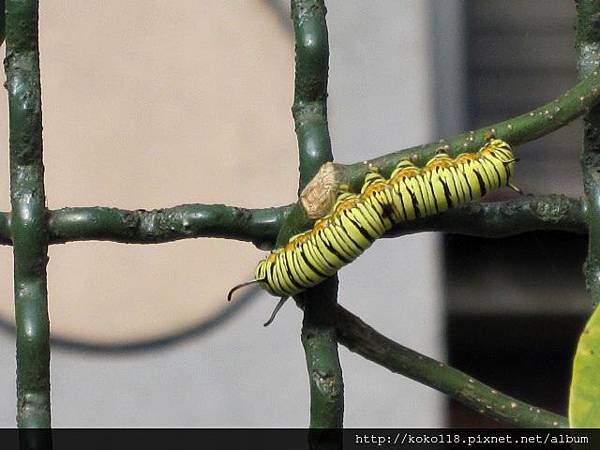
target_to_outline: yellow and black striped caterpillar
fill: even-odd
[[[509,144],[499,139],[492,139],[476,153],[462,153],[454,159],[444,152],[438,153],[421,169],[408,161],[400,161],[389,178],[385,178],[372,166],[358,195],[346,192],[339,195],[330,213],[316,222],[311,230],[292,237],[286,245],[275,250],[257,265],[254,280],[234,287],[229,293],[228,298],[240,287],[256,283],[272,294],[282,298],[267,324],[271,322],[275,314],[286,299],[320,283],[333,275],[342,267],[355,259],[397,223],[437,214],[447,209],[481,197],[491,190],[506,186],[513,187],[509,180],[513,173],[516,160]]]

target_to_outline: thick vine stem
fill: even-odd
[[[283,206],[278,208],[250,209],[219,205],[189,204],[168,208],[148,211],[144,210],[123,210],[114,208],[98,207],[65,208],[51,212],[49,221],[50,243],[63,243],[71,241],[92,240],[104,240],[128,243],[147,244],[168,242],[187,238],[212,237],[250,241],[262,249],[273,248],[281,225],[294,205]],[[0,219],[0,233],[3,227]]]
[[[350,350],[373,362],[444,393],[466,406],[496,420],[519,427],[547,428],[556,427],[567,427],[568,423],[566,418],[525,403],[502,393],[460,371],[433,359],[420,354],[397,343],[382,335],[341,306],[337,306],[335,314],[338,341]]]
[[[294,26],[296,63],[294,103],[292,109],[298,143],[300,170],[299,193],[324,163],[333,160],[327,121],[327,89],[329,52],[325,5],[323,0],[291,0],[291,14]],[[302,340],[305,351],[309,381],[311,402],[310,411],[310,427],[314,429],[329,429],[342,427],[344,405],[342,373],[339,358],[334,325],[326,320],[337,303],[337,278],[335,277],[319,286],[304,292],[295,299],[304,310]],[[298,229],[306,228],[306,217],[303,209],[298,203],[282,225],[277,241],[279,246],[285,244]],[[332,439],[325,433],[317,430],[311,434],[311,448],[341,448],[341,442],[337,435]]]
[[[552,101],[532,111],[486,127],[441,140],[437,142],[408,148],[367,161],[348,165],[336,165],[340,183],[348,184],[354,192],[360,188],[370,164],[376,166],[385,174],[389,174],[399,161],[409,159],[417,165],[422,165],[432,157],[441,146],[452,156],[456,156],[461,153],[478,151],[482,146],[492,135],[508,142],[515,147],[548,134],[560,128],[588,111],[600,101],[600,74],[596,71],[591,71],[585,79],[563,94]]]
[[[464,204],[456,208],[450,209],[438,215],[398,224],[384,237],[394,237],[418,232],[431,231],[438,231],[483,237],[500,238],[537,230],[550,230],[563,231],[584,234],[588,232],[587,219],[587,208],[585,202],[562,195],[550,195],[537,197],[524,197],[506,201],[494,202],[477,202]]]
[[[586,283],[589,290],[594,304],[598,304],[600,300],[600,107],[594,107],[584,118],[584,137],[581,161],[583,176],[584,190],[589,208],[589,246],[588,255],[585,267]],[[595,76],[599,73],[600,31],[600,2],[596,0],[579,0],[577,4],[577,26],[576,45],[579,51],[579,58],[578,67],[580,76]]]
[[[14,279],[17,356],[17,425],[22,428],[50,428],[50,368],[49,323],[47,303],[47,211],[45,207],[44,172],[42,157],[42,122],[38,35],[38,0],[6,0],[6,51],[5,66],[9,104],[10,164],[10,184],[12,211],[10,227],[13,243],[14,265]]]
[[[347,165],[335,163],[327,176],[335,180],[335,184],[323,182],[319,179],[311,180],[310,187],[322,187],[323,192],[311,192],[310,197],[321,199],[335,199],[341,185],[345,185],[353,192],[359,192],[369,167],[376,166],[384,175],[388,175],[399,161],[408,159],[418,165],[422,165],[428,160],[442,147],[453,157],[461,153],[478,151],[481,147],[492,135],[506,141],[515,146],[531,141],[554,131],[587,112],[600,101],[600,73],[596,70],[589,70],[591,56],[596,55],[589,46],[584,46],[585,61],[588,68],[585,72],[588,76],[574,87],[552,101],[525,114],[479,129],[441,140],[437,142],[408,148],[367,161]],[[304,205],[303,214],[297,213],[299,219],[296,223],[295,233],[311,228],[315,216],[310,213],[311,206]],[[330,209],[334,201],[330,201],[329,205],[316,205],[315,209],[322,212]],[[308,193],[302,191],[301,196],[304,198],[308,197]],[[323,175],[317,174],[315,178]]]

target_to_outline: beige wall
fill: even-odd
[[[169,206],[185,202],[222,202],[250,206],[281,204],[294,199],[297,161],[290,109],[292,98],[292,45],[284,25],[289,19],[275,18],[266,4],[290,5],[288,0],[179,0],[175,2],[152,0],[57,0],[42,3],[43,74],[48,201],[51,208],[69,205],[112,205],[130,208]],[[82,352],[55,345],[52,355],[53,424],[57,426],[263,426],[305,426],[308,422],[308,383],[300,336],[301,312],[290,303],[281,311],[275,323],[265,330],[261,325],[271,311],[274,299],[262,292],[235,317],[202,336],[144,352],[113,354]],[[52,329],[103,341],[142,335],[146,330],[167,332],[222,306],[224,291],[247,276],[262,253],[249,245],[204,239],[146,247],[111,244],[78,243],[51,248],[50,273]],[[336,158],[343,162],[357,161],[431,139],[432,118],[429,2],[421,0],[380,0],[376,2],[327,0],[331,51],[330,124]],[[433,356],[443,356],[440,341],[441,296],[436,239],[431,233],[378,242],[365,255],[341,271],[340,302],[376,328],[401,343]],[[444,404],[437,393],[341,349],[346,393],[346,426],[442,426]],[[0,333],[0,426],[14,426],[15,371],[13,334]],[[4,278],[0,290],[5,315],[11,314],[10,253],[6,248],[0,256]],[[6,191],[0,194],[1,208],[8,209]]]
[[[177,3],[149,0],[126,1],[73,1],[41,2],[41,53],[47,200],[50,208],[101,205],[132,209],[165,207],[185,203],[222,203],[253,207],[280,205],[294,200],[296,167],[295,140],[290,114],[293,61],[290,37],[264,1],[182,1]],[[249,277],[261,253],[245,243],[206,239],[151,246],[130,246],[108,243],[78,243],[51,247],[48,272],[52,331],[58,335],[100,342],[134,339],[174,332],[226,308],[225,295],[229,287]],[[0,256],[0,292],[11,293],[12,282],[10,249],[4,248]],[[0,296],[0,315],[13,316],[11,295]],[[0,189],[0,207],[8,211],[8,179],[6,175]],[[2,104],[0,122],[6,135],[6,106]],[[0,173],[8,174],[5,146]]]

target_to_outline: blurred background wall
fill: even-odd
[[[41,45],[47,194],[49,207],[105,205],[132,209],[165,207],[183,203],[224,203],[250,207],[278,205],[294,201],[297,159],[291,114],[293,79],[293,44],[287,2],[255,0],[161,2],[157,0],[107,1],[64,0],[41,4]],[[300,336],[301,313],[289,303],[269,329],[261,326],[274,305],[273,299],[261,292],[239,301],[237,312],[214,324],[226,312],[225,293],[231,286],[249,277],[262,252],[242,243],[203,239],[143,247],[106,243],[75,243],[51,248],[49,270],[52,331],[64,341],[84,341],[88,346],[53,345],[52,364],[53,425],[61,427],[80,426],[150,427],[155,426],[305,426],[308,422],[308,386]],[[447,61],[455,61],[461,16],[456,1],[403,1],[355,2],[332,0],[327,1],[331,51],[329,114],[334,153],[339,162],[353,162],[434,139],[444,115],[434,113],[435,91],[458,89],[460,76],[439,84],[433,54],[443,54]],[[440,245],[437,235],[423,234],[379,243],[340,274],[340,302],[389,337],[429,355],[444,359]],[[445,422],[445,402],[431,390],[389,372],[341,349],[346,391],[346,426],[442,426]],[[15,425],[14,337],[6,326],[0,337],[0,426]],[[208,322],[215,326],[175,343],[135,352],[100,350],[104,346],[172,335]],[[12,320],[12,259],[8,248],[0,249],[0,317]],[[8,211],[7,145],[1,158],[0,207]],[[6,118],[1,118],[2,135],[6,136]],[[439,19],[447,26],[438,29],[433,24]]]
[[[562,414],[566,414],[572,360],[577,340],[591,308],[582,271],[587,245],[587,237],[557,232],[534,232],[499,240],[450,235],[444,237],[445,336],[449,360],[454,365],[512,395]],[[462,1],[458,13],[463,22],[462,45],[463,123],[450,122],[442,116],[451,117],[441,105],[446,97],[437,94],[436,112],[442,114],[440,136],[473,129],[528,111],[553,99],[577,82],[574,36],[575,6],[570,0],[552,1],[552,7],[540,8],[540,3],[523,0],[496,1],[495,0]],[[517,155],[521,160],[513,181],[526,193],[534,195],[561,193],[576,197],[582,194],[579,158],[582,136],[582,121],[576,121],[554,133],[517,148]],[[448,423],[452,426],[498,426],[492,421],[452,403]],[[509,190],[498,190],[485,198],[489,200],[507,199],[517,195]],[[442,92],[452,88],[441,75],[437,80]],[[435,62],[445,60],[441,54]]]

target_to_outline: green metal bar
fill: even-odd
[[[332,277],[317,287],[297,295],[296,300],[304,309],[304,315],[301,338],[305,353],[309,377],[311,401],[310,410],[310,427],[319,429],[326,428],[338,428],[343,426],[344,396],[344,388],[341,368],[339,358],[335,327],[332,319],[336,304],[338,281],[337,277]]]
[[[581,161],[584,189],[589,211],[589,249],[584,271],[586,278],[586,283],[591,295],[593,304],[598,304],[600,300],[600,107],[596,106],[584,118],[584,135]],[[590,0],[581,0],[576,2],[577,10],[577,23],[576,46],[579,51],[578,69],[580,77],[593,76],[599,74],[600,30],[599,24],[600,12],[600,1]]]
[[[553,230],[584,234],[588,232],[586,203],[582,200],[569,198],[563,195],[549,195],[537,197],[524,197],[508,201],[477,203],[468,203],[448,210],[438,215],[401,223],[395,226],[385,237],[395,237],[418,232],[433,231],[438,231],[475,236],[495,238],[505,237],[538,230]]]
[[[520,427],[547,428],[568,427],[567,419],[561,416],[523,402],[502,393],[460,371],[405,347],[382,335],[345,309],[338,305],[335,312],[338,341],[352,351],[375,363],[387,368],[391,371],[403,375],[446,394],[464,405],[498,421]]]
[[[0,0],[0,46],[4,42],[6,33],[5,18],[5,13],[6,1],[4,0]]]
[[[125,210],[103,207],[66,208],[50,212],[49,227],[49,244],[62,244],[67,242],[93,240],[141,244],[163,243],[182,239],[205,237],[233,239],[252,242],[261,249],[274,249],[277,235],[282,225],[291,214],[295,205],[261,209],[247,209],[222,205],[193,204],[149,211],[141,210]],[[587,215],[587,202],[556,194],[537,197],[526,197],[500,202],[470,203],[449,210],[439,215],[400,223],[384,237],[389,238],[421,232],[437,231],[484,237],[500,238],[537,230],[553,230],[584,234],[588,232]],[[0,245],[11,245],[10,226],[10,215],[0,212]]]
[[[295,205],[261,209],[247,209],[222,205],[193,204],[149,211],[141,210],[125,210],[103,207],[66,208],[50,212],[49,227],[49,244],[62,244],[67,242],[93,240],[141,244],[155,244],[190,238],[208,237],[232,239],[252,242],[261,249],[274,249],[277,235],[282,225],[290,215]],[[561,195],[550,195],[537,197],[525,197],[507,201],[465,204],[436,216],[400,223],[384,237],[391,238],[413,233],[437,231],[484,237],[500,238],[537,230],[553,230],[584,234],[588,232],[586,202]],[[11,245],[10,226],[10,215],[0,212],[0,245]]]
[[[124,210],[113,208],[95,207],[66,208],[50,212],[49,229],[51,243],[63,243],[71,241],[92,240],[107,240],[126,243],[148,244],[168,242],[187,238],[214,237],[250,241],[262,249],[273,248],[281,225],[291,210],[293,205],[276,208],[255,209],[255,210],[219,205],[191,204],[149,211],[143,210]],[[0,234],[2,229],[2,222],[0,217]]]
[[[315,175],[322,164],[333,159],[327,123],[327,88],[329,52],[324,0],[292,0],[291,8],[295,34],[295,45],[296,59],[294,104],[292,108],[298,142],[300,169],[299,192],[303,189],[307,182]],[[306,357],[311,397],[310,416],[310,425],[312,429],[335,428],[343,425],[343,382],[334,327],[328,320],[337,300],[337,276],[297,296],[295,300],[304,310],[302,340]],[[305,223],[302,219],[303,209],[297,204],[284,223],[278,237],[278,245],[285,244],[300,224]],[[341,443],[338,439],[329,440],[325,434],[318,432],[312,435],[312,445],[316,448],[337,448]]]
[[[0,245],[12,245],[11,226],[11,218],[10,213],[6,213],[0,212]]]
[[[295,68],[295,80],[294,103],[292,108],[299,149],[300,180],[299,185],[299,193],[310,180],[318,171],[321,165],[333,159],[327,121],[327,95],[329,51],[327,26],[325,18],[326,10],[324,0],[291,0],[291,13],[294,26],[296,63]]]
[[[11,224],[14,258],[14,278],[17,339],[17,425],[23,428],[49,427],[51,422],[50,411],[50,359],[46,269],[47,261],[47,212],[45,204],[42,152],[42,121],[38,39],[38,0],[6,0],[6,54],[5,65],[9,103],[10,139],[10,182],[12,211]]]

